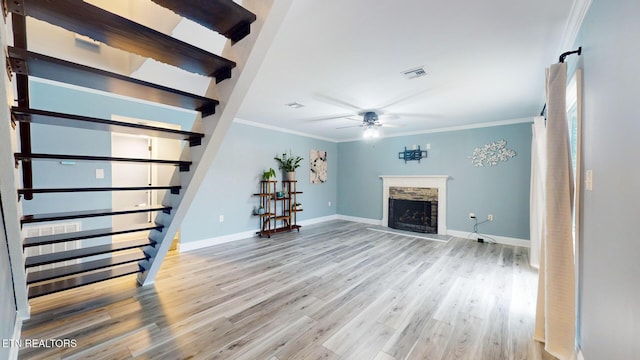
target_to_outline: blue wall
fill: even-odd
[[[300,221],[338,214],[380,220],[382,188],[379,175],[407,175],[426,174],[451,176],[448,185],[448,229],[471,232],[473,223],[468,219],[468,212],[475,212],[480,219],[493,213],[495,221],[481,226],[480,231],[488,234],[525,239],[529,237],[528,223],[531,127],[529,123],[382,139],[372,142],[359,141],[335,143],[234,122],[198,194],[181,227],[182,242],[191,242],[258,229],[258,219],[250,214],[259,201],[252,194],[258,191],[258,183],[261,172],[270,167],[278,168],[273,156],[289,149],[306,158],[298,173],[300,190],[305,193],[299,199],[305,210],[298,216]],[[107,118],[114,114],[182,124],[184,128],[189,128],[194,114],[32,81],[31,94],[33,107]],[[37,125],[33,127],[34,152],[80,153],[106,155],[110,153],[110,134],[102,132]],[[73,186],[110,186],[110,164],[87,163],[65,166],[55,162],[38,162],[34,167],[36,187]],[[25,213],[40,213],[111,207],[111,195],[106,193],[86,194],[69,194],[37,195],[35,200],[23,202]],[[518,156],[493,167],[474,168],[468,158],[475,148],[500,139],[508,140],[507,147],[516,151]],[[310,148],[328,151],[329,179],[325,184],[309,185],[308,160]],[[422,161],[405,163],[397,158],[398,152],[415,144],[423,146],[431,144],[428,158]],[[83,229],[109,225],[109,218],[83,220]],[[94,178],[95,168],[105,168],[105,179],[99,180]],[[218,222],[219,215],[224,215],[224,222]]]
[[[304,157],[302,165],[297,171],[298,190],[303,192],[298,198],[298,202],[303,204],[304,211],[298,214],[298,222],[335,214],[336,210],[335,206],[337,194],[338,156],[336,143],[237,123],[233,123],[198,193],[181,226],[181,243],[189,242],[258,229],[260,227],[258,218],[251,215],[253,210],[259,203],[259,198],[251,195],[258,192],[262,173],[271,167],[276,170],[278,180],[282,180],[282,175],[273,157],[291,149],[293,154]],[[309,153],[310,149],[326,150],[328,161],[328,181],[323,184],[309,184]],[[224,215],[224,222],[218,222],[219,215]],[[332,207],[327,206],[330,200]]]
[[[581,240],[579,244],[580,278],[579,307],[579,343],[586,359],[640,359],[640,342],[637,338],[640,331],[640,288],[638,277],[640,273],[640,243],[638,239],[638,216],[640,212],[640,193],[637,189],[640,176],[640,166],[638,166],[637,145],[640,138],[640,122],[638,118],[638,96],[640,89],[638,70],[640,27],[637,16],[640,12],[640,2],[628,0],[594,0],[583,24],[576,44],[583,46],[583,54],[578,59],[578,67],[583,69],[584,78],[583,156],[583,170],[593,169],[593,191],[582,191]]]
[[[71,88],[58,86],[46,82],[30,81],[30,99],[32,108],[76,114],[110,119],[112,114],[178,124],[189,130],[195,117],[195,112],[181,111],[153,105]],[[39,153],[97,155],[109,156],[111,152],[111,134],[107,132],[34,124],[32,128],[32,152]],[[34,161],[33,169],[34,177],[34,187],[107,187],[111,185],[111,167],[109,162],[78,162],[74,165],[63,165],[58,161]],[[52,213],[79,210],[111,208],[111,193],[105,192],[96,193],[35,194],[33,200],[22,202],[24,214]],[[82,219],[82,229],[98,228],[111,225],[111,218]],[[105,179],[95,179],[95,171],[98,167],[105,170]]]
[[[494,214],[494,221],[480,226],[481,233],[524,239],[529,239],[529,200],[531,133],[531,123],[501,126],[388,138],[372,141],[357,141],[340,143],[338,147],[339,158],[338,167],[339,178],[338,183],[338,214],[378,220],[382,218],[382,182],[379,175],[447,175],[451,177],[448,182],[447,207],[447,226],[448,230],[472,231],[473,223],[467,216],[473,211],[479,219],[485,219],[488,214]],[[502,139],[507,141],[507,148],[515,150],[518,155],[494,167],[474,167],[468,157],[475,148]],[[406,162],[398,159],[398,153],[406,147],[411,149],[413,145],[420,145],[423,150],[427,143],[431,145],[427,160]]]

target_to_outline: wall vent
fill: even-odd
[[[424,68],[422,67],[412,69],[408,70],[402,72],[402,75],[407,79],[412,79],[424,76],[427,74]]]
[[[28,226],[23,226],[23,237],[31,237],[51,235],[56,234],[76,232],[81,231],[81,222],[67,222],[65,223],[56,223],[44,225]],[[25,256],[33,256],[62,251],[71,250],[79,248],[80,241],[68,241],[68,242],[25,248]],[[77,260],[70,260],[68,261],[54,264],[44,265],[32,268],[28,271],[37,271],[74,264],[80,262]]]

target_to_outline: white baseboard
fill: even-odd
[[[217,237],[195,241],[193,242],[179,243],[179,252],[186,252],[208,247],[244,239],[250,238],[254,236],[258,230],[250,230],[252,231],[247,231],[233,234],[225,235]]]
[[[300,221],[297,224],[301,226],[307,226],[316,224],[328,221],[336,220],[338,219],[338,215],[334,214],[332,215],[326,216]]]
[[[382,225],[382,220],[366,218],[356,217],[344,215],[337,215],[337,219],[367,224],[372,225]]]
[[[179,244],[179,252],[187,252],[212,246],[254,237],[258,229],[254,230],[225,235],[217,237]],[[343,220],[373,225],[381,225],[381,220],[343,215],[337,214],[300,221],[298,224],[302,226],[307,226],[333,220]],[[530,247],[530,241],[522,239],[486,234],[501,244],[523,247]],[[463,238],[476,239],[468,232],[453,230],[447,230],[447,235]]]
[[[497,243],[508,245],[530,248],[530,240],[507,237],[486,234],[497,241]],[[343,220],[350,221],[374,225],[382,225],[382,220],[380,220],[342,215],[337,215],[338,220]],[[468,235],[473,235],[468,232],[452,230],[447,230],[445,234],[461,238],[476,239]]]
[[[179,243],[179,252],[187,252],[216,245],[222,244],[254,237],[259,230],[257,229],[217,237],[195,241],[193,242]],[[330,216],[321,217],[305,220],[298,222],[298,225],[303,226],[307,226],[337,219],[338,215],[328,215]]]
[[[530,248],[530,242],[529,240],[500,236],[488,234],[483,234],[494,239],[498,243],[502,244]],[[463,231],[451,230],[447,230],[447,234],[457,237],[469,239],[477,239],[473,233]]]
[[[19,340],[21,336],[21,331],[23,319],[21,318],[20,318],[19,314],[16,314],[16,317],[14,325],[14,329],[13,333],[12,340]],[[11,346],[9,352],[9,359],[11,360],[18,359],[18,355],[20,348],[19,346]]]

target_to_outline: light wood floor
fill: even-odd
[[[303,228],[300,233],[281,234],[268,239],[248,239],[188,253],[170,255],[166,260],[154,287],[137,287],[132,276],[36,299],[32,303],[32,318],[24,324],[22,338],[65,338],[77,340],[77,347],[62,349],[21,349],[20,357],[26,359],[262,359],[271,360],[302,359],[367,359],[384,360],[419,359],[551,359],[532,338],[537,275],[528,265],[528,252],[525,248],[479,243],[457,238],[445,243],[367,230],[368,226],[344,221],[334,221]]]

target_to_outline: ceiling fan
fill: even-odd
[[[343,129],[347,128],[360,127],[364,128],[363,137],[376,137],[380,136],[379,128],[383,127],[390,128],[407,126],[404,124],[389,124],[387,120],[414,118],[419,119],[434,118],[434,114],[419,114],[392,112],[388,111],[387,109],[400,103],[415,99],[423,95],[430,90],[423,90],[412,94],[399,97],[385,105],[377,108],[363,108],[350,103],[346,101],[322,94],[315,94],[315,99],[327,103],[349,110],[352,113],[341,115],[309,119],[312,121],[319,121],[341,119],[356,121],[361,124],[355,125],[338,127],[335,129]]]
[[[373,110],[370,110],[359,113],[358,115],[362,116],[362,119],[355,119],[351,117],[343,117],[349,120],[360,121],[362,124],[356,125],[339,127],[335,129],[340,129],[357,127],[361,127],[365,129],[363,136],[366,138],[374,137],[379,137],[380,135],[378,128],[383,127],[400,127],[405,125],[395,125],[383,123],[381,121],[378,112]],[[390,115],[386,117],[392,118]]]

